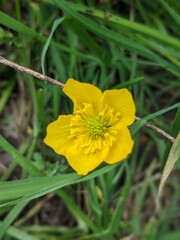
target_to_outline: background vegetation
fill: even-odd
[[[0,178],[0,239],[44,240],[57,239],[112,239],[137,240],[141,239],[176,240],[180,239],[179,221],[180,223],[179,163],[177,162],[163,190],[159,206],[157,206],[157,195],[160,179],[172,145],[170,141],[143,125],[145,120],[149,120],[163,130],[176,137],[179,131],[180,113],[179,107],[180,93],[180,43],[179,39],[180,31],[180,1],[172,0],[145,1],[113,0],[86,1],[82,0],[69,1],[61,0],[23,1],[17,0],[11,1],[1,0],[0,25],[0,55],[12,61],[45,74],[64,83],[70,77],[96,85],[103,90],[107,89],[127,87],[133,94],[137,111],[136,115],[143,119],[136,122],[131,128],[135,144],[133,152],[126,161],[112,166],[102,166],[86,177],[81,177],[72,172],[65,159],[55,153],[43,143],[47,125],[61,114],[72,112],[72,104],[59,88],[48,83],[47,84],[29,75],[0,64],[0,134]]]

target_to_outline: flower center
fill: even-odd
[[[81,148],[83,152],[87,154],[91,153],[95,153],[103,149],[107,150],[112,145],[116,138],[117,132],[118,124],[121,114],[117,112],[112,108],[106,105],[102,110],[97,113],[93,107],[93,105],[84,103],[84,108],[76,110],[71,120],[70,127],[70,133],[68,137],[69,139],[73,139],[74,142],[77,146],[77,148]]]
[[[99,118],[95,119],[93,119],[88,121],[87,123],[87,127],[91,136],[94,138],[99,138],[97,137],[103,136],[107,128],[107,125],[105,121]]]

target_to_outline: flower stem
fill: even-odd
[[[66,85],[65,84],[47,76],[40,73],[32,70],[10,61],[6,59],[1,56],[0,57],[0,63],[7,65],[13,68],[31,75],[37,78],[42,80],[46,83],[49,82],[49,83],[57,86],[58,87],[62,88]],[[175,140],[175,138],[174,138],[170,135],[159,128],[155,126],[154,125],[147,122],[145,122],[144,125],[152,129],[166,138],[172,142],[176,141]],[[141,119],[135,115],[135,120],[137,121]]]

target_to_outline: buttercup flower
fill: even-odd
[[[71,98],[74,104],[73,114],[59,116],[57,120],[49,124],[47,128],[47,135],[44,141],[48,145],[57,153],[66,157],[69,164],[78,174],[86,175],[87,174],[98,166],[103,162],[111,164],[121,161],[126,158],[129,153],[131,153],[133,145],[133,141],[127,126],[131,125],[134,121],[135,113],[135,106],[131,94],[127,89],[111,90],[107,90],[102,93],[100,89],[88,83],[81,83],[71,78],[66,83],[63,92]]]

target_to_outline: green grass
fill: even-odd
[[[134,123],[130,128],[135,144],[132,154],[124,161],[115,165],[104,165],[86,176],[82,177],[73,172],[63,157],[56,154],[43,142],[46,132],[46,126],[60,115],[72,112],[72,104],[61,89],[1,64],[0,75],[0,151],[0,239],[7,240],[16,239],[39,240],[60,239],[64,240],[75,239],[89,240],[93,239],[114,240],[119,239],[178,240],[180,235],[178,223],[180,219],[178,213],[180,209],[178,204],[180,196],[179,191],[179,140],[174,144],[151,129],[144,126],[144,122],[149,121],[176,138],[180,129],[180,43],[179,18],[180,5],[177,0],[142,1],[138,0],[134,2],[126,0],[118,1],[86,1],[80,0],[72,1],[58,0],[28,1],[11,1],[3,0],[1,4],[0,21],[0,55],[11,61],[47,75],[64,83],[69,77],[96,85],[101,89],[114,89],[126,87],[132,92],[136,106],[136,115],[142,119]],[[158,207],[157,202],[158,188],[163,171],[168,172],[166,163],[167,159],[172,163],[176,161],[175,165],[163,189]],[[170,149],[177,149],[175,159],[169,155]],[[10,158],[10,164],[5,165]]]

